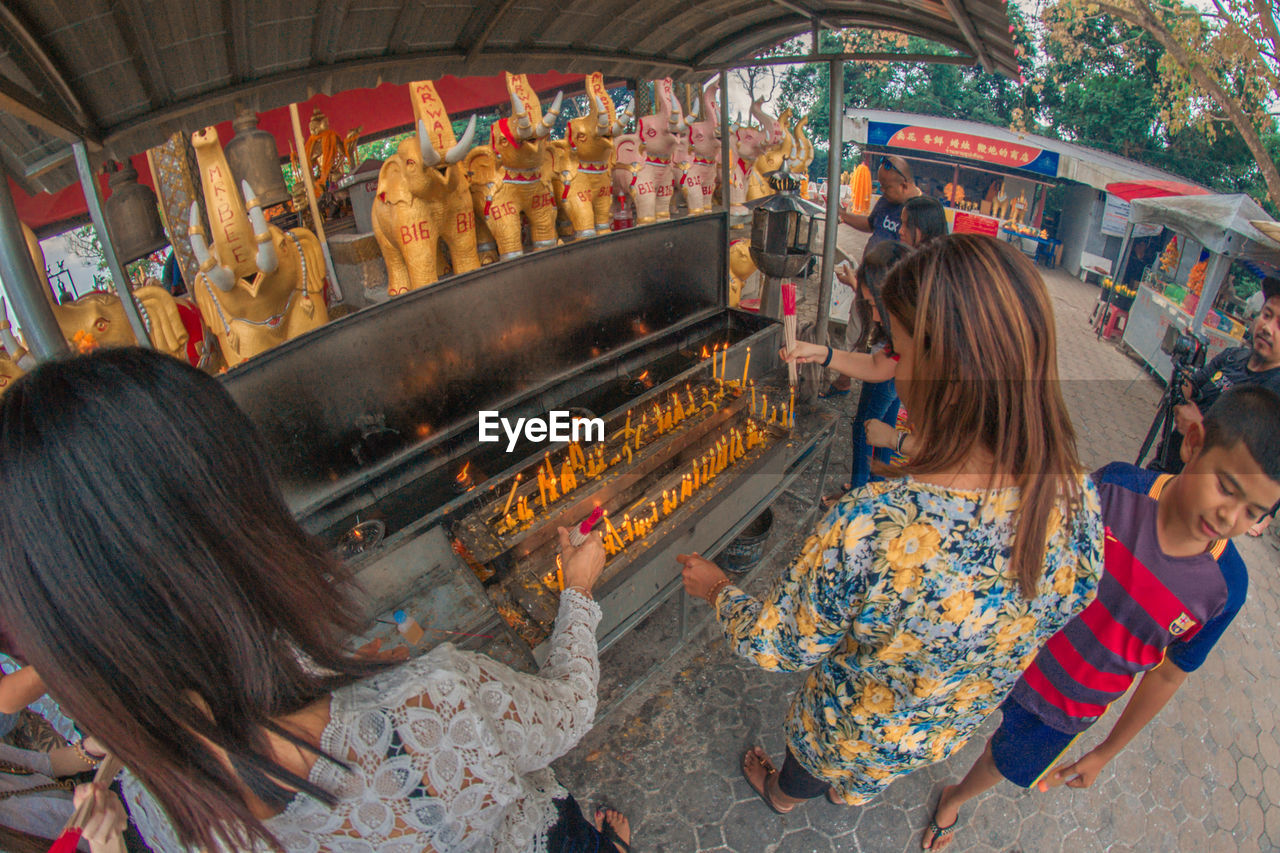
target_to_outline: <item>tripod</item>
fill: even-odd
[[[1172,376],[1161,399],[1156,415],[1141,446],[1135,464],[1141,466],[1158,433],[1160,440],[1157,446],[1159,455],[1154,461],[1160,471],[1174,471],[1171,467],[1175,462],[1174,449],[1170,440],[1175,423],[1174,412],[1175,408],[1187,402],[1182,390],[1183,384],[1193,371],[1192,366],[1178,359],[1174,359]]]

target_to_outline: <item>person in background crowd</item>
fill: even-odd
[[[708,601],[736,653],[766,670],[810,671],[786,718],[786,758],[779,770],[759,746],[744,755],[741,772],[765,803],[782,814],[825,792],[834,801],[862,805],[910,770],[946,759],[1002,700],[1041,645],[1092,599],[1102,568],[1103,535],[1097,491],[1078,464],[1073,430],[1058,385],[1055,329],[1049,296],[1035,268],[1016,250],[991,238],[956,234],[933,241],[892,268],[882,290],[894,351],[900,357],[894,379],[922,444],[901,477],[852,492],[821,521],[796,560],[761,601],[738,589],[715,565],[697,555],[680,555],[686,592]]]
[[[536,676],[517,672],[487,657],[443,645],[399,665],[352,655],[341,644],[359,625],[332,553],[298,526],[278,489],[256,430],[215,379],[175,359],[148,350],[121,348],[43,364],[14,384],[0,401],[0,589],[0,620],[68,712],[130,769],[122,784],[131,815],[145,841],[155,850],[334,849],[531,850],[627,849],[629,825],[617,812],[598,812],[593,827],[548,768],[591,728],[595,711],[598,663],[595,629],[601,616],[590,592],[605,562],[598,536],[575,548],[560,529],[565,585],[547,662]]]
[[[830,367],[843,377],[857,378],[862,381],[856,412],[852,422],[852,469],[850,481],[843,484],[839,493],[826,499],[829,506],[850,490],[861,488],[871,480],[872,452],[866,441],[864,424],[873,419],[892,420],[897,416],[899,402],[893,380],[896,362],[884,324],[880,294],[882,284],[890,269],[909,253],[908,246],[896,241],[883,242],[867,253],[851,282],[843,268],[836,273],[858,293],[855,308],[863,331],[852,352],[831,350],[832,358],[827,360],[828,348],[807,342],[797,341],[794,351],[782,353],[783,359],[806,363],[818,362]],[[887,462],[891,455],[888,450],[875,454],[878,461]]]
[[[881,242],[900,240],[902,209],[909,199],[920,197],[922,193],[913,180],[910,166],[906,160],[895,155],[887,155],[879,158],[876,172],[881,191],[880,197],[868,215],[857,214],[841,209],[840,220],[858,230],[872,234],[864,248],[864,261],[868,252]],[[851,391],[851,379],[843,374],[819,396],[825,398],[842,397]],[[852,283],[841,279],[852,288]],[[846,340],[846,344],[851,345],[852,341]]]
[[[1187,466],[1176,476],[1159,474],[1116,461],[1095,472],[1108,537],[1104,574],[1095,600],[1040,651],[1002,706],[1002,723],[962,782],[944,788],[921,847],[938,851],[949,845],[961,806],[1006,778],[1020,787],[1089,787],[1102,769],[1154,718],[1194,670],[1198,669],[1243,605],[1249,581],[1245,565],[1230,541],[1280,503],[1280,396],[1260,387],[1241,387],[1223,393],[1200,422],[1192,424],[1181,447]],[[1073,744],[1140,677],[1137,688],[1107,738],[1079,759],[1054,766]]]
[[[1177,473],[1182,467],[1179,450],[1182,440],[1192,425],[1202,420],[1202,411],[1210,407],[1222,392],[1232,387],[1261,386],[1280,394],[1280,278],[1266,277],[1260,284],[1264,299],[1260,312],[1251,325],[1249,345],[1224,350],[1193,374],[1184,385],[1183,392],[1187,402],[1175,408],[1175,431],[1168,439],[1172,442],[1169,473]],[[1265,530],[1274,514],[1269,514],[1249,529],[1249,535],[1258,536]],[[1157,470],[1165,448],[1162,443],[1156,450],[1149,468]]]
[[[918,248],[931,239],[945,235],[949,232],[944,206],[935,199],[923,196],[918,196],[907,201],[902,208],[900,233],[902,242],[912,248]]]

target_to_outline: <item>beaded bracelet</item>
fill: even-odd
[[[103,757],[93,757],[84,749],[82,740],[70,744],[78,758],[92,768],[96,768],[101,762]]]
[[[714,608],[716,605],[716,601],[720,592],[733,582],[727,578],[723,578],[712,586],[705,597],[705,600]]]

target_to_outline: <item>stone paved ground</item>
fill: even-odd
[[[835,853],[839,851],[891,852],[916,850],[937,789],[967,770],[994,726],[991,720],[950,760],[897,781],[875,802],[865,807],[835,807],[820,798],[783,817],[770,812],[750,790],[737,769],[744,749],[759,742],[776,758],[782,755],[781,722],[802,676],[767,674],[731,657],[717,629],[704,623],[691,641],[604,719],[557,767],[558,777],[584,804],[606,802],[630,815],[636,851],[682,853]],[[1091,790],[1030,794],[1004,783],[968,808],[951,851],[1243,851],[1280,849],[1280,711],[1276,678],[1280,675],[1280,541],[1272,533],[1260,540],[1243,537],[1236,542],[1251,570],[1251,590],[1243,612],[1201,671],[1194,674],[1164,712],[1105,770]],[[1097,341],[1086,323],[1098,290],[1058,272],[1045,272],[1057,316],[1060,365],[1084,463],[1093,468],[1113,459],[1132,460],[1160,397],[1160,387],[1113,345]],[[658,612],[604,656],[604,692],[616,697],[628,673],[674,635],[674,604]],[[776,521],[765,568],[752,586],[757,593],[780,572],[803,538],[798,501],[786,496],[774,506]],[[849,469],[848,421],[838,436],[828,489]],[[1074,755],[1100,741],[1116,718],[1114,710],[1086,736]],[[841,247],[860,254],[860,239],[841,233]],[[707,607],[695,602],[691,612],[704,617]],[[847,398],[838,408],[850,413],[854,403]]]

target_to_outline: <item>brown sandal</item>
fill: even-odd
[[[780,815],[784,815],[795,809],[794,805],[787,808],[781,808],[774,803],[767,792],[768,780],[779,772],[759,747],[753,747],[744,755],[742,763],[742,772],[749,785],[770,809]],[[761,787],[757,788],[747,773],[748,761],[756,760],[765,771],[765,777]]]

